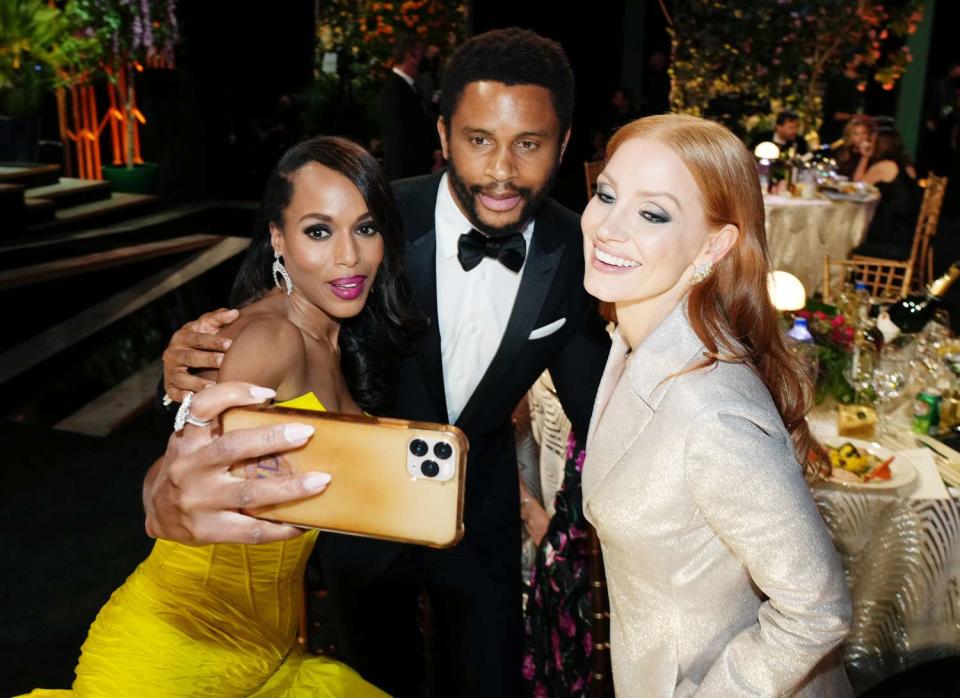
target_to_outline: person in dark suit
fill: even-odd
[[[755,147],[759,142],[771,141],[779,146],[781,153],[785,153],[791,148],[796,148],[795,155],[805,155],[809,150],[809,146],[804,136],[799,133],[799,117],[796,113],[788,111],[782,111],[777,114],[774,129],[758,133],[754,138],[751,147]]]
[[[319,553],[339,629],[338,651],[367,679],[396,696],[421,695],[424,678],[422,643],[417,627],[418,594],[425,590],[436,630],[434,696],[514,696],[521,691],[520,501],[511,412],[539,375],[549,368],[562,404],[577,433],[585,433],[610,343],[595,305],[583,289],[584,266],[578,217],[548,197],[569,136],[574,94],[572,70],[560,45],[526,30],[505,29],[479,35],[466,42],[451,59],[445,72],[438,131],[448,167],[445,172],[394,183],[407,237],[406,266],[418,307],[431,321],[415,355],[401,364],[395,417],[456,423],[470,438],[465,511],[466,537],[453,549],[441,550],[342,536],[328,536]],[[219,522],[229,521],[231,539],[266,541],[291,534],[288,528],[241,516],[218,494],[210,463],[285,450],[282,437],[253,433],[223,437],[212,455],[179,454],[173,441],[147,481],[144,498],[151,535],[207,542],[224,538]],[[189,366],[216,364],[217,328],[232,319],[232,311],[212,313],[178,331],[165,354],[165,387],[174,399],[204,385],[189,373]],[[244,497],[256,503],[295,499],[308,492],[298,479],[250,481]]]
[[[396,45],[394,53],[394,66],[387,76],[379,96],[379,118],[384,144],[384,169],[389,180],[430,173],[434,162],[434,154],[437,148],[437,136],[435,122],[430,116],[416,84],[419,66],[424,53],[424,44],[417,36],[411,35],[402,38]]]

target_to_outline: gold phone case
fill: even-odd
[[[222,416],[223,433],[285,422],[307,423],[316,429],[308,443],[279,457],[234,465],[233,472],[240,476],[258,478],[315,471],[331,473],[332,481],[322,493],[290,503],[259,508],[246,513],[269,520],[336,532],[441,547],[454,546],[463,535],[463,506],[468,440],[461,430],[450,425],[331,413],[272,406],[232,408]],[[417,456],[425,444],[427,451]]]

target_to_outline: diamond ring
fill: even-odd
[[[187,392],[176,414],[174,422],[174,432],[181,432],[187,423],[199,427],[203,428],[212,424],[213,420],[201,420],[197,418],[190,413],[190,407],[192,403],[193,393]]]

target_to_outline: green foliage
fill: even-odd
[[[923,0],[783,0],[756,2],[737,0],[675,0],[672,33],[673,50],[671,102],[674,110],[702,115],[711,99],[718,97],[752,98],[762,102],[769,101],[773,112],[786,108],[799,113],[804,130],[816,129],[821,121],[823,92],[827,76],[841,71],[848,60],[857,55],[863,88],[871,77],[889,90],[904,72],[911,58],[903,37],[914,32],[922,16]],[[750,115],[746,114],[743,126],[748,130],[753,124],[746,123]]]
[[[49,7],[41,0],[0,0],[0,112],[16,117],[26,117],[38,112],[45,89],[53,83],[55,67],[57,63],[56,46],[68,32],[67,21],[59,10]]]
[[[372,124],[375,120],[371,106],[392,64],[392,55],[396,42],[405,34],[416,34],[428,45],[435,45],[448,56],[466,35],[466,3],[440,0],[406,0],[402,2],[371,2],[367,0],[328,0],[317,4],[315,84],[310,87],[306,96],[306,107],[313,110],[309,120],[318,123],[330,123],[330,109],[344,109],[344,102],[351,103],[359,118]],[[337,76],[322,73],[321,66],[326,53],[337,53]]]

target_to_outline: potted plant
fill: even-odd
[[[73,0],[75,11],[87,27],[92,28],[107,51],[99,69],[107,79],[112,121],[113,165],[102,165],[103,176],[112,183],[114,190],[149,194],[156,190],[158,165],[142,161],[139,144],[139,126],[146,123],[146,118],[137,107],[135,84],[137,75],[146,66],[173,67],[174,48],[180,36],[175,14],[175,0]]]

